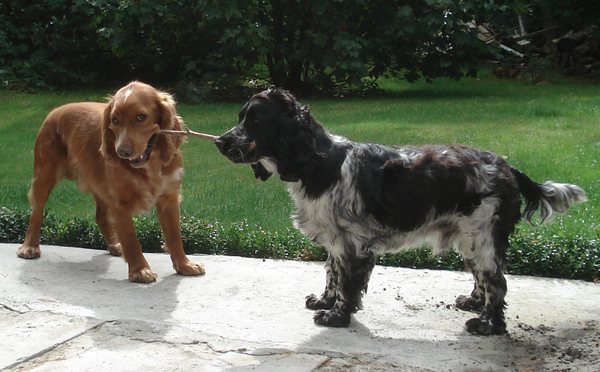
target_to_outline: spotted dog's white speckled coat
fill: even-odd
[[[573,202],[585,200],[585,192],[575,185],[550,182],[537,184],[493,153],[458,145],[438,145],[418,147],[394,147],[353,142],[330,134],[286,91],[272,89],[255,95],[241,110],[239,124],[217,140],[218,148],[234,162],[251,163],[257,177],[265,180],[274,172],[286,183],[295,205],[294,225],[314,242],[325,247],[329,255],[326,263],[327,281],[325,290],[321,296],[309,295],[306,301],[307,308],[316,309],[315,323],[329,326],[348,326],[352,313],[359,309],[377,255],[428,244],[437,252],[452,248],[463,256],[475,279],[475,287],[470,296],[460,296],[457,300],[457,307],[481,312],[480,316],[467,322],[468,332],[483,334],[500,334],[506,331],[504,316],[506,281],[502,273],[509,236],[520,217],[521,194],[527,201],[523,217],[530,219],[535,211],[541,208],[542,221],[556,211],[566,211]]]

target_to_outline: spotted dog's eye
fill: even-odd
[[[136,118],[138,122],[140,122],[144,120],[147,116],[144,114],[138,114]]]
[[[114,115],[111,119],[111,123],[115,125],[118,124],[119,121],[117,117],[115,116]]]

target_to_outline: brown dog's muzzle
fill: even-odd
[[[128,161],[132,167],[140,167],[147,162],[158,139],[158,134],[153,133],[147,142],[144,150],[141,155],[134,157],[135,153],[134,147],[131,143],[127,142],[121,143],[116,146],[115,150],[118,156],[123,159]]]

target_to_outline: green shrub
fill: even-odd
[[[46,214],[42,231],[41,240],[42,244],[51,244],[71,246],[98,249],[105,249],[104,241],[96,224],[87,220],[79,218],[74,218],[65,222],[57,219],[54,215]]]
[[[462,259],[458,254],[452,251],[443,253],[442,255],[433,256],[430,249],[426,248],[419,248],[411,250],[405,251],[398,253],[385,255],[378,258],[377,263],[381,265],[425,269],[435,269],[458,270],[462,270],[464,266]]]
[[[0,5],[0,80],[5,86],[35,88],[92,85],[136,79],[155,83],[178,83],[188,95],[207,95],[202,90],[210,86],[214,92],[230,85],[236,88],[251,80],[267,81],[297,91],[313,88],[323,90],[352,85],[360,86],[384,76],[395,75],[411,80],[421,77],[428,79],[444,76],[458,78],[471,71],[487,48],[462,21],[473,19],[474,12],[467,13],[461,1],[398,1],[295,1],[291,2],[235,1],[159,1],[143,0],[95,1],[39,0],[35,2],[4,0]]]
[[[555,235],[548,238],[534,232],[526,234],[517,232],[511,239],[511,247],[507,254],[507,272],[517,274],[591,280],[600,279],[600,247],[598,243],[599,239],[590,239],[577,235]]]
[[[162,232],[158,223],[156,216],[144,216],[146,215],[134,218],[134,224],[137,236],[143,246],[143,250],[147,252],[159,253],[163,251],[162,247],[164,244]]]
[[[312,261],[326,259],[326,254],[323,249],[309,242],[297,230],[270,231],[244,222],[234,223],[226,226],[216,222],[210,222],[191,216],[185,215],[181,217],[182,238],[185,251],[189,254],[233,255],[247,257],[285,259]],[[517,230],[511,240],[511,246],[507,253],[507,272],[511,274],[539,276],[586,280],[590,281],[600,279],[600,249],[597,238],[591,239],[576,235],[556,235],[548,238],[536,233],[527,233]],[[98,249],[104,249],[104,243],[99,230],[93,221],[77,218],[63,222],[49,213],[45,216],[42,238],[42,244],[74,246]],[[462,260],[458,254],[451,252],[438,256],[432,256],[429,249],[422,248],[394,254],[385,255],[378,258],[378,264],[382,265],[415,268],[458,270],[463,268]],[[0,242],[9,243],[19,243],[23,240],[28,221],[28,213],[18,210],[1,207],[0,212]],[[162,234],[155,214],[136,218],[134,222],[138,237],[146,252],[162,252]]]
[[[0,207],[0,242],[14,243],[23,242],[28,225],[28,219],[29,213],[22,211]]]

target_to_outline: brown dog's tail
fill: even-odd
[[[540,222],[542,223],[549,219],[555,212],[566,212],[575,202],[584,202],[588,200],[585,191],[576,185],[549,181],[540,184],[533,181],[526,175],[515,168],[510,168],[517,181],[519,189],[526,201],[526,205],[523,214],[523,218],[530,223],[535,212],[540,208]]]

